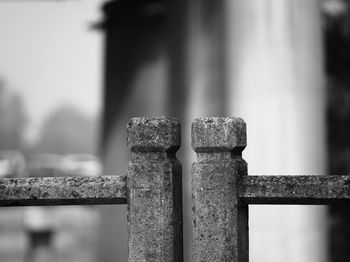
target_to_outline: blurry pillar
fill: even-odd
[[[183,233],[183,250],[185,262],[190,262],[191,242],[192,231],[191,226],[191,202],[190,179],[190,155],[191,151],[190,144],[190,128],[188,120],[186,116],[186,111],[188,104],[192,102],[188,97],[190,90],[190,86],[189,79],[190,75],[189,70],[189,41],[190,37],[189,30],[189,6],[191,1],[185,0],[171,0],[167,2],[168,17],[168,28],[166,36],[168,41],[169,67],[169,79],[168,77],[169,90],[167,98],[167,104],[168,108],[167,115],[173,116],[180,120],[182,132],[181,141],[181,147],[177,153],[178,157],[182,164],[182,179]]]
[[[236,0],[227,2],[228,48],[228,101],[230,115],[242,117],[247,123],[247,137],[248,145],[243,156],[248,163],[249,174],[325,174],[326,153],[325,144],[325,118],[322,45],[319,0],[262,0],[256,1]],[[250,262],[278,262],[283,261],[314,262],[327,261],[327,251],[325,233],[325,207],[300,206],[288,207],[254,206],[250,208]]]
[[[131,157],[126,145],[126,125],[131,117],[140,116],[157,116],[165,114],[167,85],[166,75],[167,67],[167,61],[165,53],[163,5],[160,1],[121,0],[108,2],[104,7],[105,19],[103,26],[105,33],[105,71],[104,94],[104,123],[101,150],[104,166],[104,175],[126,174],[126,167]],[[99,234],[98,261],[109,262],[127,262],[127,229],[126,206],[107,206],[102,208],[101,223]]]
[[[225,98],[226,94],[225,59],[225,17],[224,15],[225,1],[221,0],[192,0],[187,2],[182,7],[182,14],[186,15],[185,19],[186,25],[184,29],[183,37],[179,37],[180,42],[185,42],[183,51],[186,57],[184,61],[186,72],[183,76],[183,84],[188,86],[186,96],[187,104],[183,119],[183,144],[182,149],[184,153],[183,166],[183,189],[184,243],[184,255],[185,261],[191,261],[191,248],[192,230],[191,207],[191,184],[190,169],[191,163],[195,161],[195,156],[194,152],[191,148],[191,132],[190,130],[192,121],[196,118],[211,116],[225,116],[226,107]]]

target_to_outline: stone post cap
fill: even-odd
[[[209,152],[230,152],[234,151],[241,152],[246,146],[246,125],[243,119],[239,118],[229,117],[225,118],[221,117],[207,117],[203,118],[199,118],[194,120],[192,124],[192,147],[196,153]]]
[[[174,151],[178,150],[181,144],[181,127],[180,123],[177,119],[170,117],[140,117],[132,118],[127,125],[127,145],[129,149],[133,152],[145,152]]]

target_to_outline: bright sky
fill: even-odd
[[[90,114],[95,114],[99,112],[102,87],[103,37],[102,32],[91,30],[89,25],[102,20],[101,5],[106,0],[65,0],[61,1],[47,0],[0,0],[0,77],[3,77],[11,88],[22,95],[25,101],[27,112],[30,120],[26,136],[30,139],[35,139],[41,123],[44,118],[59,105],[69,103],[75,105],[82,110]]]

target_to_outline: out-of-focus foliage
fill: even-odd
[[[325,43],[326,67],[328,74],[336,74],[346,78],[349,78],[350,58],[350,0],[324,0],[322,5],[323,15],[323,21],[325,32]]]
[[[48,116],[43,125],[39,136],[37,145],[34,146],[33,152],[61,154],[82,153],[86,153],[91,154],[95,153],[97,137],[97,122],[95,118],[87,116],[71,105],[66,105],[58,108]]]
[[[23,134],[27,119],[22,98],[18,94],[10,92],[6,85],[5,81],[0,78],[0,150],[19,150],[23,149]]]
[[[350,174],[350,75],[350,0],[323,0],[323,6],[325,55],[327,88],[327,98],[328,106],[327,110],[328,144],[328,154],[329,173],[333,175],[343,175]],[[350,261],[350,256],[348,244],[350,240],[350,228],[349,224],[350,214],[350,210],[349,206],[335,205],[330,207],[330,226],[329,230],[330,244],[329,250],[330,254],[330,261]]]
[[[0,150],[0,177],[22,177],[26,175],[26,161],[23,155],[20,151],[14,150]]]
[[[350,172],[350,139],[349,135],[350,131],[350,56],[350,0],[323,0],[323,7],[324,30],[325,50],[325,57],[327,78],[328,118],[328,136],[329,158],[329,167],[331,172],[343,174]]]

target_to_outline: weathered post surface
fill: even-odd
[[[238,195],[238,177],[247,175],[247,163],[242,159],[241,154],[246,145],[246,126],[244,120],[237,118],[227,118],[210,117],[197,119],[192,124],[192,146],[197,154],[198,160],[192,165],[192,185],[193,223],[194,229],[192,249],[192,262],[244,262],[248,261],[248,206],[239,202]]]
[[[128,124],[127,129],[127,143],[129,148],[132,152],[132,159],[129,164],[127,182],[128,191],[127,198],[128,206],[129,256],[128,261],[131,262],[183,262],[182,248],[182,192],[181,188],[182,180],[182,171],[180,162],[177,160],[175,155],[181,144],[181,130],[179,121],[173,118],[165,117],[158,118],[132,118]]]

